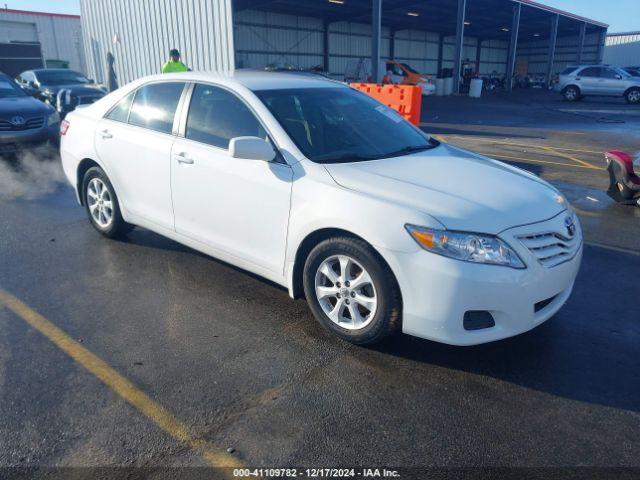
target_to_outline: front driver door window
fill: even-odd
[[[228,146],[231,139],[240,136],[255,136],[267,139],[267,132],[246,103],[233,93],[220,87],[206,84],[196,84],[193,91],[184,129],[185,137],[177,139],[173,147],[172,162],[172,189],[176,231],[210,246],[217,253],[221,252],[246,259],[253,265],[262,268],[267,277],[283,272],[292,176],[291,167],[280,163],[234,158],[229,155]]]

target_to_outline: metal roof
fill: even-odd
[[[488,39],[498,39],[509,40],[512,21],[513,5],[518,2],[522,5],[520,31],[520,36],[539,36],[544,37],[549,34],[552,14],[560,15],[558,36],[575,36],[581,24],[586,22],[588,33],[607,28],[606,24],[561,11],[530,0],[467,0],[466,19],[469,23],[465,28],[465,35]],[[382,0],[382,24],[394,30],[415,29],[452,35],[456,32],[457,2],[452,0]],[[251,9],[321,18],[330,22],[343,21],[369,23],[371,19],[372,0],[326,0],[235,0],[235,10]]]
[[[21,14],[30,15],[36,15],[54,17],[70,18],[74,18],[79,19],[81,15],[68,14],[56,13],[36,11],[18,10],[16,9],[0,8],[0,14],[3,13]]]

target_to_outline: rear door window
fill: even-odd
[[[133,92],[128,95],[122,99],[109,111],[105,117],[108,119],[121,122],[127,122],[131,105],[135,94],[135,92]]]
[[[176,110],[180,100],[185,84],[181,82],[167,82],[165,83],[156,83],[144,86],[137,90],[130,111],[128,123],[160,132],[170,134],[172,131]]]
[[[600,73],[601,69],[600,67],[590,67],[583,69],[579,74],[580,76],[587,77],[600,77]]]
[[[574,72],[579,68],[577,67],[569,67],[567,68],[561,72],[561,75],[569,75]]]

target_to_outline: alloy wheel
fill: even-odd
[[[326,259],[319,265],[315,277],[315,291],[317,299],[323,311],[332,322],[343,328],[350,330],[357,330],[366,327],[374,318],[377,308],[377,293],[372,278],[362,265],[352,258],[346,255],[335,255]]]
[[[87,187],[87,199],[89,211],[93,219],[101,228],[105,229],[109,227],[113,221],[113,202],[109,190],[101,179],[97,178],[92,178]]]

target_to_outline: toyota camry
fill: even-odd
[[[61,153],[64,170],[94,228],[108,238],[123,235],[138,225],[284,286],[292,298],[305,297],[318,322],[343,339],[360,344],[374,343],[397,331],[454,345],[471,345],[497,340],[528,331],[553,316],[568,301],[582,257],[582,234],[578,219],[562,193],[531,173],[440,142],[403,119],[397,112],[346,85],[325,79],[266,72],[239,72],[227,75],[189,72],[142,78],[69,115],[61,126]]]

